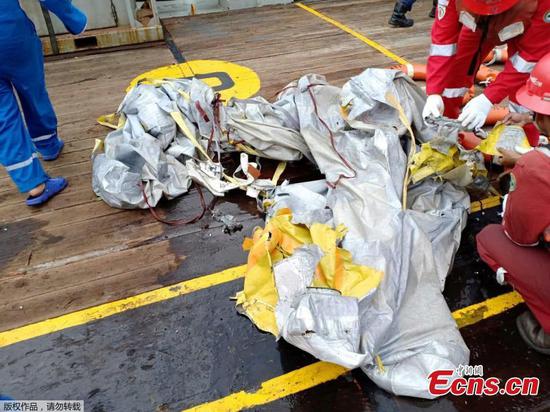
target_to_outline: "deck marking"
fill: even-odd
[[[227,61],[217,60],[191,60],[183,63],[160,67],[146,72],[139,75],[132,80],[126,91],[128,91],[137,84],[143,82],[147,83],[148,80],[158,80],[174,78],[196,78],[201,80],[221,95],[222,99],[227,101],[233,97],[241,99],[246,99],[251,97],[259,91],[261,86],[261,81],[257,73],[248,67]]]
[[[493,196],[481,200],[479,201],[472,202],[470,208],[470,213],[473,213],[478,212],[482,210],[488,209],[499,206],[501,203],[501,198],[498,196]]]
[[[523,300],[519,294],[515,292],[509,292],[476,304],[454,311],[453,316],[456,321],[458,327],[461,328],[474,324],[480,321],[502,313],[514,307],[523,302]]]
[[[227,269],[223,271],[185,281],[119,300],[84,309],[49,319],[2,332],[0,332],[0,348],[16,343],[62,330],[71,327],[80,325],[136,308],[170,299],[244,277],[246,269],[246,264]],[[501,200],[497,197],[491,197],[478,202],[473,202],[470,209],[472,213],[499,205]]]
[[[338,378],[348,372],[346,368],[326,362],[317,362],[313,364],[279,376],[262,383],[260,389],[254,392],[240,391],[214,401],[199,405],[186,410],[183,412],[210,411],[238,411],[256,406],[263,405]],[[453,317],[457,322],[459,328],[468,326],[511,309],[523,301],[518,292],[510,292],[458,310],[452,313]]]
[[[360,40],[379,52],[383,54],[387,57],[399,63],[399,64],[408,65],[409,63],[408,61],[392,52],[380,44],[373,40],[368,38],[362,34],[316,10],[303,4],[298,2],[295,5],[308,12],[337,27],[338,28]]]
[[[194,292],[244,277],[246,265],[242,265],[219,272],[189,280],[126,298],[70,313],[0,333],[0,348],[23,341],[55,332],[68,328],[81,325],[127,311]]]
[[[260,388],[254,392],[241,391],[215,401],[197,406],[186,410],[196,412],[203,411],[207,412],[214,411],[237,411],[259,405],[265,404],[308,389],[312,387],[335,379],[349,371],[341,366],[325,362],[317,362],[312,364],[263,382]]]

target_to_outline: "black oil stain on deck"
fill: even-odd
[[[58,242],[59,238],[49,238],[45,235],[40,235],[40,229],[48,223],[38,219],[28,218],[20,221],[0,224],[0,273],[12,261],[24,252],[28,253],[27,260],[32,259],[32,246],[37,242],[46,247],[48,246],[48,242]]]

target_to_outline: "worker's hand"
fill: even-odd
[[[497,124],[513,125],[517,125],[521,127],[525,126],[527,124],[532,122],[533,121],[532,116],[530,113],[519,113],[511,112],[507,115],[506,115],[504,119],[500,122]]]
[[[493,104],[483,93],[470,101],[463,109],[461,114],[458,119],[462,124],[463,127],[467,129],[474,130],[480,128],[484,125],[488,115],[493,106]]]
[[[440,95],[435,94],[428,97],[425,105],[423,111],[422,115],[424,119],[428,118],[432,116],[436,118],[442,116],[445,108],[443,100]]]
[[[514,167],[516,163],[522,155],[512,150],[509,150],[501,148],[497,150],[501,153],[502,157],[502,165],[505,167],[509,168]]]

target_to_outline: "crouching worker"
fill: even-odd
[[[514,167],[511,173],[510,190],[504,205],[503,225],[488,225],[477,237],[477,245],[480,256],[492,269],[504,275],[504,279],[514,287],[523,297],[529,310],[518,317],[517,324],[520,335],[530,347],[541,353],[550,355],[550,145],[543,145],[522,155],[508,151],[504,152],[504,163]],[[535,113],[535,124],[541,135],[550,136],[550,55],[546,55],[537,65],[526,86],[519,90],[516,97],[519,103]]]
[[[20,191],[29,195],[25,203],[30,206],[37,206],[44,203],[68,186],[65,178],[50,178],[44,170],[38,158],[37,151],[41,155],[43,160],[49,161],[57,159],[64,145],[57,135],[57,119],[46,89],[45,80],[42,47],[33,24],[21,8],[18,0],[3,0],[0,10],[0,55],[2,61],[0,65],[0,162],[5,168]],[[85,15],[71,4],[71,0],[40,0],[44,6],[58,16],[72,34],[78,34],[85,29],[87,19]],[[19,100],[23,114],[21,112],[17,101],[16,94]]]

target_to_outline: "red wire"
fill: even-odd
[[[195,186],[199,195],[202,211],[196,216],[188,220],[181,219],[170,221],[160,217],[153,206],[149,202],[148,198],[145,192],[145,187],[142,181],[140,181],[140,186],[142,194],[149,211],[156,220],[167,225],[176,226],[194,223],[201,219],[209,208],[206,204],[204,196],[201,187],[195,183]],[[213,139],[215,125],[219,126],[221,131],[221,125],[219,115],[219,106],[223,101],[220,94],[216,93],[213,103],[214,120],[211,135],[208,143],[207,150],[209,150]],[[205,121],[209,121],[208,117],[198,102],[195,103],[196,107]],[[216,199],[215,197],[212,203],[213,205]]]
[[[142,194],[150,212],[155,219],[160,222],[169,225],[173,226],[177,226],[189,224],[194,223],[198,221],[203,217],[206,212],[207,208],[206,204],[202,190],[200,186],[195,184],[195,186],[198,192],[202,209],[201,213],[190,220],[186,220],[180,219],[171,221],[161,218],[157,213],[154,207],[150,205],[148,198],[145,192],[145,187],[143,183],[144,182],[140,182],[140,186]]]
[[[295,85],[289,85],[285,87],[276,92],[272,97],[276,97],[285,91],[293,88],[297,88],[297,86]]]
[[[331,144],[333,149],[348,169],[349,169],[353,172],[353,176],[349,176],[342,174],[339,175],[337,180],[333,183],[327,181],[327,183],[330,187],[334,189],[339,183],[341,179],[347,179],[354,178],[358,175],[356,171],[344,157],[336,148],[333,134],[331,130],[325,121],[320,117],[318,113],[317,104],[313,94],[311,90],[312,87],[320,84],[310,84],[307,89],[312,100],[314,107],[314,111],[318,119],[322,123],[329,133],[330,139]]]

